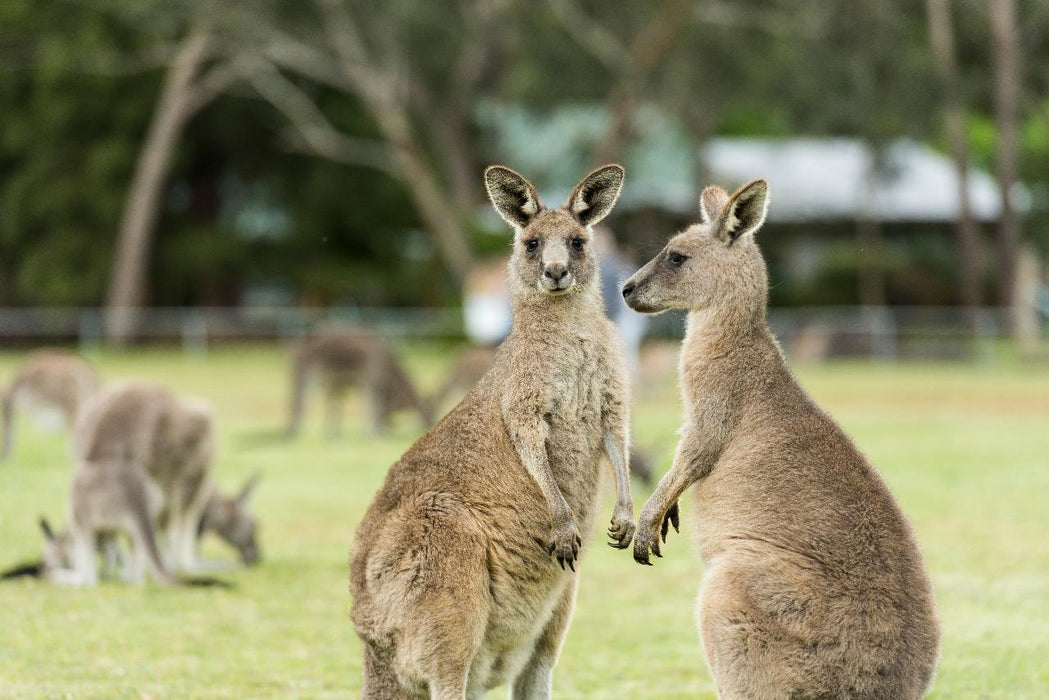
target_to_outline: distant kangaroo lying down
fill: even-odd
[[[680,353],[680,380],[685,399],[685,423],[672,467],[641,511],[634,549],[635,560],[648,564],[650,553],[660,556],[659,536],[678,523],[678,498],[694,483],[697,529],[705,571],[698,607],[698,619],[708,661],[721,698],[866,698],[883,700],[919,698],[929,686],[938,656],[939,631],[931,587],[910,527],[882,479],[843,432],[801,389],[788,369],[766,321],[768,283],[765,265],[753,235],[766,218],[768,183],[758,179],[730,196],[718,186],[705,189],[701,199],[701,222],[672,238],[664,250],[626,282],[622,293],[632,309],[644,313],[689,309],[688,328]]]
[[[308,385],[315,379],[324,389],[327,405],[329,434],[336,437],[341,431],[343,400],[348,389],[355,386],[363,389],[367,394],[370,428],[376,435],[388,429],[392,413],[403,410],[414,410],[427,427],[433,423],[432,407],[420,398],[407,374],[389,345],[379,336],[362,331],[347,331],[336,333],[327,333],[303,340],[295,350],[293,357],[290,411],[287,432],[290,437],[297,434],[301,424]]]
[[[72,429],[80,412],[99,390],[99,380],[92,366],[77,354],[56,350],[42,350],[31,353],[23,363],[0,399],[0,419],[2,423],[2,441],[0,445],[0,459],[7,458],[12,448],[14,439],[14,416],[16,411],[34,413],[42,420],[54,415],[67,428]]]
[[[352,619],[364,644],[364,698],[473,698],[498,685],[511,682],[513,698],[549,697],[554,667],[571,617],[577,580],[571,573],[590,534],[598,500],[602,455],[607,455],[616,477],[617,499],[609,533],[616,548],[628,547],[634,530],[628,471],[628,389],[619,343],[603,309],[591,227],[611,212],[624,178],[621,166],[605,166],[585,177],[560,209],[545,209],[531,183],[510,169],[494,166],[486,171],[487,192],[500,215],[516,229],[510,271],[514,323],[490,370],[459,404],[395,463],[357,530],[351,558]]]

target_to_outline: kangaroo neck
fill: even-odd
[[[588,322],[594,311],[603,314],[599,286],[594,283],[578,291],[554,296],[528,289],[513,289],[512,308],[513,312],[512,333],[541,331],[545,333],[557,329],[576,328]]]
[[[711,309],[689,311],[686,332],[679,361],[679,369],[682,385],[690,402],[712,395],[741,395],[771,366],[784,365],[780,349],[767,325],[764,308],[752,311],[719,312]]]

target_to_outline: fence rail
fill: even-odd
[[[770,310],[770,323],[789,354],[807,359],[826,357],[859,356],[886,359],[916,357],[943,359],[986,359],[996,353],[997,340],[1006,336],[1009,326],[1007,314],[998,308],[981,308],[972,316],[958,307],[885,307],[824,307],[778,308]],[[244,341],[272,341],[300,337],[318,329],[337,327],[363,327],[397,338],[460,339],[464,337],[462,310],[456,307],[426,308],[345,307],[317,310],[283,307],[240,307],[232,308],[153,308],[142,310],[135,342],[150,344],[180,344],[186,353],[204,353],[211,344]],[[76,344],[88,352],[102,346],[106,310],[95,308],[0,308],[0,347],[22,347],[45,344]],[[651,320],[648,337],[680,337],[685,325],[682,313],[668,313]]]

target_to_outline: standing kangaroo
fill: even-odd
[[[765,220],[768,184],[758,179],[730,196],[719,187],[708,187],[701,196],[701,222],[672,238],[664,250],[626,282],[622,293],[632,309],[644,313],[689,309],[688,327],[680,355],[680,380],[685,397],[685,422],[673,464],[641,511],[634,547],[635,560],[648,565],[650,552],[660,557],[659,537],[678,524],[677,500],[694,483],[698,540],[706,571],[698,602],[698,620],[707,658],[721,698],[919,698],[929,685],[937,662],[939,633],[931,587],[909,524],[879,475],[840,428],[803,391],[792,376],[766,321],[768,283],[765,264],[753,235]]]
[[[42,419],[47,413],[56,416],[67,427],[72,428],[79,413],[99,389],[99,380],[92,366],[80,356],[68,352],[53,350],[42,350],[29,355],[0,399],[0,420],[2,424],[2,439],[0,443],[0,459],[6,459],[13,447],[14,433],[13,417],[16,410],[37,413]]]
[[[510,334],[500,347],[491,369],[457,406],[395,463],[357,531],[351,559],[352,619],[364,646],[364,698],[472,698],[510,681],[514,698],[546,698],[551,694],[552,674],[572,612],[576,590],[575,563],[591,532],[600,485],[602,454],[607,455],[615,474],[617,498],[609,532],[614,547],[628,548],[634,530],[627,463],[628,410],[627,381],[615,331],[603,312],[591,227],[612,211],[625,174],[619,165],[606,165],[583,179],[560,209],[545,209],[531,183],[507,168],[493,165],[485,173],[486,188],[496,211],[516,230],[510,269],[514,318]]]
[[[432,425],[433,419],[431,407],[421,400],[405,371],[388,345],[379,337],[361,332],[326,333],[301,341],[293,355],[291,404],[287,434],[293,437],[298,431],[301,423],[307,383],[315,377],[323,384],[327,401],[329,434],[336,436],[340,431],[343,398],[350,387],[359,386],[367,391],[371,430],[377,434],[388,428],[392,412],[409,409],[416,411],[426,426]]]

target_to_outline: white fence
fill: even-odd
[[[1009,329],[1007,314],[996,308],[980,308],[973,319],[958,307],[825,307],[779,308],[770,310],[770,322],[788,353],[808,360],[826,357],[858,356],[883,359],[912,358],[979,360],[992,358]],[[317,329],[337,327],[366,327],[393,337],[458,340],[463,338],[462,312],[460,308],[412,308],[346,307],[318,310],[278,307],[239,307],[231,308],[155,308],[142,310],[136,342],[154,344],[180,344],[186,353],[203,353],[211,344],[235,342],[263,342],[299,337]],[[93,308],[0,309],[0,348],[53,344],[77,345],[87,352],[102,346],[105,310]],[[670,313],[651,319],[648,336],[679,337],[684,328],[683,313]]]

